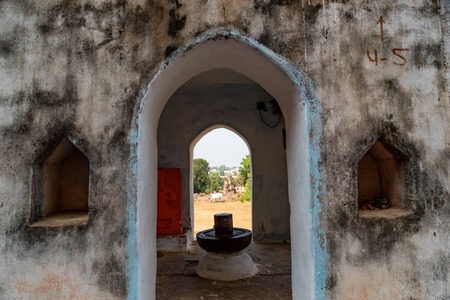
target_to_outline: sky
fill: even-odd
[[[238,167],[245,156],[249,154],[248,148],[244,141],[239,136],[227,129],[220,128],[211,131],[198,141],[194,148],[194,158],[202,158],[208,161],[210,167],[213,167],[223,165],[231,167]]]

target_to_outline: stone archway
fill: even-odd
[[[289,197],[291,212],[292,281],[294,298],[313,299],[324,284],[326,259],[319,241],[318,231],[320,206],[318,202],[318,181],[321,175],[318,168],[320,132],[320,126],[314,129],[318,122],[316,108],[311,103],[315,102],[315,93],[308,79],[289,64],[268,49],[254,41],[232,31],[203,38],[188,47],[177,52],[175,56],[167,61],[150,82],[147,92],[134,119],[133,130],[130,136],[131,149],[128,194],[128,222],[129,230],[127,250],[128,254],[128,298],[148,299],[155,296],[156,266],[156,234],[157,130],[159,118],[164,107],[170,96],[189,79],[203,72],[216,68],[227,68],[242,74],[256,82],[277,100],[285,117],[287,137],[286,153],[288,164]]]

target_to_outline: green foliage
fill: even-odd
[[[248,180],[245,186],[245,192],[241,194],[238,195],[238,198],[240,202],[249,201],[251,201],[251,191],[250,180]]]
[[[238,194],[238,199],[242,202],[247,201],[251,201],[251,194],[250,175],[250,157],[248,154],[246,157],[242,159],[240,173],[239,175],[241,184],[245,186],[245,192],[239,195]]]
[[[235,183],[240,186],[243,186],[241,174],[240,176],[240,173],[238,173],[234,180],[235,180]]]
[[[209,186],[209,190],[212,192],[217,192],[222,190],[224,185],[224,179],[216,172],[209,174],[209,179],[210,183]]]
[[[248,154],[246,157],[242,159],[241,164],[242,168],[240,170],[240,175],[242,183],[242,184],[246,186],[248,181],[249,181],[250,175],[250,157]]]
[[[209,164],[206,160],[201,158],[198,158],[193,160],[193,177],[194,193],[205,193],[210,184],[209,171]]]
[[[225,170],[227,170],[227,167],[224,165],[220,165],[218,169],[220,173],[220,176],[225,176]]]

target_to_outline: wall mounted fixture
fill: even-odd
[[[264,124],[270,128],[275,128],[280,124],[282,119],[283,119],[283,115],[279,106],[277,102],[273,97],[269,102],[269,110],[267,107],[265,102],[264,101],[260,101],[256,103],[256,107],[259,112],[261,120],[262,120]],[[265,116],[264,118],[263,112],[268,112],[264,115],[273,115],[278,117],[276,121],[274,122],[270,122],[266,121]]]

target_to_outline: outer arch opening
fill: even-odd
[[[304,106],[309,104],[305,91],[311,88],[304,84],[309,81],[286,62],[268,49],[254,41],[232,32],[203,39],[191,46],[179,52],[177,56],[165,64],[150,82],[147,92],[142,100],[139,112],[135,117],[131,137],[132,150],[131,152],[128,209],[129,223],[128,252],[128,299],[147,299],[155,297],[156,268],[156,200],[157,178],[157,131],[159,118],[166,103],[172,94],[190,78],[208,70],[216,68],[227,68],[242,74],[258,83],[278,101],[286,122],[287,140],[286,151],[288,166],[289,198],[291,209],[291,236],[293,297],[299,299],[312,299],[316,293],[314,268],[317,264],[312,252],[316,247],[315,237],[311,237],[311,227],[314,222],[311,210],[311,202],[314,196],[311,177],[316,178],[318,171],[309,169],[316,163],[311,163],[310,152],[312,147],[309,136],[307,113]]]

